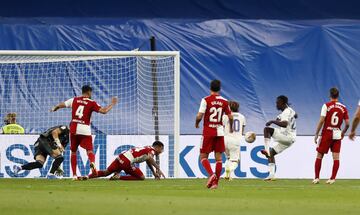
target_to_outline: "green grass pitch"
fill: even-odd
[[[40,215],[59,214],[63,215],[74,214],[98,215],[111,214],[127,215],[136,214],[154,214],[158,215],[169,214],[199,215],[242,214],[263,214],[319,215],[360,214],[360,180],[338,180],[334,185],[326,185],[324,179],[320,185],[312,185],[310,180],[278,180],[274,182],[264,182],[260,180],[235,180],[230,182],[222,180],[218,190],[209,190],[204,187],[205,179],[196,179],[184,180],[180,179],[155,181],[149,180],[133,182],[123,181],[94,180],[88,181],[54,180],[30,179],[0,179],[0,214],[4,215],[11,214],[27,215],[32,214]]]

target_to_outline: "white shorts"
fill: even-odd
[[[280,153],[291,146],[295,141],[295,137],[292,135],[282,133],[279,128],[274,128],[274,132],[272,136],[272,137],[276,143],[273,148],[278,155]]]
[[[226,136],[224,137],[225,145],[225,153],[228,160],[233,161],[238,161],[240,158],[240,145],[241,139],[232,137],[230,136]]]

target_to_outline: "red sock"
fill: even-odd
[[[89,180],[90,179],[98,177],[98,172],[96,175],[93,173],[92,173],[88,175]]]
[[[120,176],[119,180],[144,180],[137,177],[129,175],[125,176]]]
[[[102,171],[100,170],[98,171],[97,172],[97,177],[103,177],[109,175],[105,173],[107,172],[106,171]]]
[[[335,179],[339,168],[339,160],[334,160],[333,165],[332,174],[330,179]]]
[[[203,158],[201,161],[201,162],[203,166],[207,172],[209,176],[213,175],[214,174],[209,161],[207,158]]]
[[[93,152],[88,152],[88,158],[90,162],[90,163],[94,163],[95,161],[95,156]]]
[[[217,161],[216,164],[215,169],[215,173],[218,179],[220,179],[222,168],[222,161]]]
[[[71,165],[73,176],[77,175],[76,174],[77,161],[77,157],[76,152],[75,153],[71,153]]]
[[[321,167],[322,163],[322,159],[318,158],[316,158],[315,165],[315,179],[319,178]]]

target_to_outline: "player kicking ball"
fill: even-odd
[[[31,170],[39,168],[42,168],[48,155],[54,158],[50,172],[47,176],[48,179],[55,179],[57,178],[55,174],[62,175],[63,172],[60,167],[64,159],[62,154],[65,148],[69,141],[69,127],[63,125],[53,127],[42,133],[35,143],[34,145],[35,157],[34,155],[35,162],[28,163],[21,166],[14,165],[13,169],[15,176],[22,170]]]
[[[326,183],[331,184],[335,183],[336,176],[340,165],[339,158],[340,150],[341,146],[341,142],[346,132],[349,127],[349,119],[347,107],[338,101],[339,94],[339,90],[336,88],[330,88],[330,101],[322,106],[320,119],[319,120],[315,134],[314,140],[315,144],[318,144],[317,151],[317,157],[315,163],[315,178],[312,183],[317,185],[320,181],[319,178],[323,156],[328,153],[329,149],[331,149],[333,158],[333,165],[332,174],[330,178]],[[318,135],[321,128],[322,128],[321,138],[318,141]],[[345,126],[342,132],[341,127],[344,120],[345,122]]]
[[[230,133],[230,124],[227,115],[223,115],[223,124],[225,127],[225,152],[226,156],[225,169],[225,180],[232,180],[232,176],[239,163],[240,159],[240,145],[242,138],[244,134],[244,129],[246,125],[246,120],[243,115],[239,113],[239,103],[233,101],[229,101],[229,105],[232,112],[233,118],[233,133]]]
[[[222,120],[225,113],[228,117],[229,121],[229,132],[232,133],[233,131],[233,117],[229,108],[228,101],[219,94],[221,87],[221,82],[218,80],[213,80],[210,85],[210,95],[202,99],[198,113],[196,117],[195,127],[199,129],[199,124],[204,117],[203,135],[200,148],[200,159],[201,163],[207,172],[208,176],[207,188],[213,189],[217,189],[221,174],[222,168],[222,154],[225,150],[224,137],[224,128]],[[211,152],[215,152],[215,158],[216,162],[215,169],[215,175],[209,162],[208,157]]]
[[[155,141],[152,146],[138,147],[133,148],[127,151],[123,152],[109,165],[106,170],[101,170],[94,174],[93,173],[88,176],[89,179],[100,177],[105,177],[113,173],[119,176],[112,177],[112,181],[116,178],[120,180],[144,180],[145,176],[139,168],[134,165],[139,163],[146,162],[156,179],[160,179],[160,177],[166,178],[159,166],[154,159],[154,156],[160,155],[163,151],[164,147],[163,143],[159,141]],[[127,175],[123,177],[117,174],[123,170]]]
[[[264,129],[264,143],[265,149],[260,152],[268,158],[269,175],[264,181],[271,181],[275,180],[275,168],[276,170],[275,161],[275,155],[279,154],[291,146],[295,142],[296,136],[296,121],[297,115],[295,111],[289,106],[288,99],[285,95],[281,95],[277,97],[276,104],[276,108],[281,112],[276,119],[277,120],[272,120],[266,123],[266,127]],[[272,137],[277,143],[274,147],[270,148],[270,143]],[[268,127],[274,124],[280,128]]]
[[[71,165],[73,176],[73,180],[79,180],[84,177],[78,177],[76,172],[77,164],[77,151],[79,146],[85,149],[87,153],[90,162],[90,166],[92,173],[96,173],[95,159],[95,155],[93,151],[93,147],[90,123],[91,125],[91,116],[93,112],[97,112],[102,114],[106,114],[115,106],[117,102],[117,98],[115,97],[112,98],[111,104],[105,107],[101,107],[98,103],[91,99],[92,97],[92,88],[86,84],[82,88],[82,95],[77,97],[72,98],[55,106],[51,110],[52,112],[56,111],[62,108],[72,108],[72,119],[70,123],[70,138],[71,142],[70,146],[71,154]]]

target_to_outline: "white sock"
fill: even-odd
[[[276,167],[275,163],[270,163],[268,164],[269,170],[269,176],[270,178],[274,178],[275,176],[275,167]]]
[[[225,164],[225,168],[226,172],[228,170],[230,170],[230,161],[228,159],[226,160],[224,166]]]
[[[265,149],[269,155],[270,153],[269,152],[270,138],[264,138],[264,142],[265,144],[264,145]]]
[[[230,166],[230,170],[233,171],[237,168],[238,164],[238,162],[236,161],[231,161],[230,165],[228,166]]]
[[[232,174],[234,172],[238,165],[238,162],[236,161],[231,161],[230,168],[231,173],[229,174]]]

